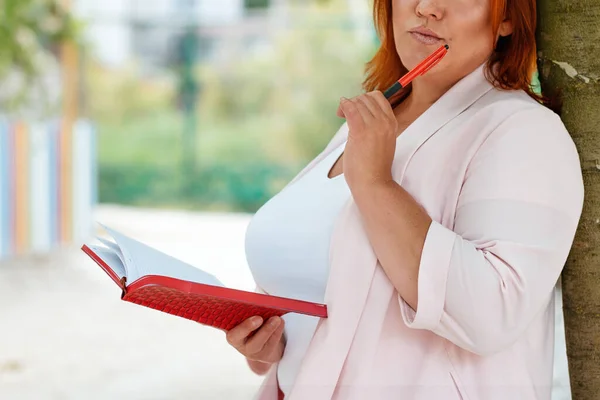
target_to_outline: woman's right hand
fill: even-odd
[[[227,342],[247,358],[249,364],[253,371],[259,374],[266,373],[272,364],[279,362],[282,358],[285,347],[284,333],[284,320],[279,317],[272,317],[264,323],[263,319],[258,316],[249,318],[230,330],[226,332]],[[253,332],[255,332],[251,337],[247,337]]]

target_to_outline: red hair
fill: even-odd
[[[531,87],[532,75],[536,68],[536,44],[535,40],[536,20],[536,0],[491,0],[491,25],[494,39],[501,23],[505,19],[512,21],[513,31],[510,36],[502,37],[494,45],[495,49],[487,63],[486,72],[488,79],[495,87],[505,90],[523,90],[536,100],[544,103],[548,100],[534,93]],[[385,90],[401,77],[407,70],[402,64],[396,50],[393,31],[392,12],[392,0],[374,0],[373,16],[376,29],[381,43],[380,47],[372,59],[366,66],[367,75],[362,87],[367,91]],[[411,89],[407,88],[392,99],[395,106]]]

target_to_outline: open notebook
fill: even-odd
[[[327,309],[325,305],[225,287],[216,277],[198,268],[194,267],[107,227],[102,226],[114,241],[98,237],[99,245],[85,244],[81,249],[105,271],[108,275],[122,290],[121,300],[130,302],[178,316],[220,329],[229,330],[248,318],[257,315],[265,320],[273,316],[281,316],[289,312],[327,318]]]

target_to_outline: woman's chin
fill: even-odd
[[[403,47],[397,46],[401,49],[397,50],[400,57],[402,63],[409,71],[414,68],[426,58],[430,56],[433,52],[431,48],[424,46],[415,45],[415,43],[408,43],[401,46]]]
[[[400,57],[403,66],[409,71],[413,69],[424,59],[430,55],[425,53],[424,54],[414,53],[410,54],[408,54]]]

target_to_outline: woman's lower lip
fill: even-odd
[[[420,33],[414,32],[410,32],[413,38],[414,38],[418,41],[424,44],[430,45],[433,44],[437,44],[442,41],[440,40],[442,39],[438,38],[432,36],[424,35]]]

